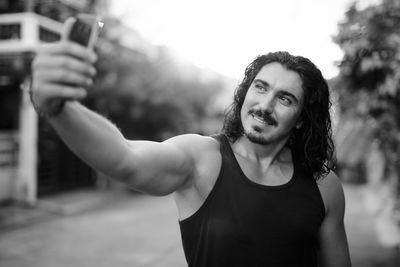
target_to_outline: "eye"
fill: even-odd
[[[280,96],[279,99],[280,102],[284,105],[288,106],[292,104],[293,102],[289,97],[285,96]]]
[[[255,86],[256,89],[261,91],[265,91],[266,90],[265,86],[264,86],[261,84],[256,83]]]

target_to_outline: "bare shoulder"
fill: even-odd
[[[184,134],[180,135],[170,138],[163,142],[167,143],[172,144],[181,149],[187,153],[194,153],[194,155],[198,155],[202,153],[202,152],[207,153],[214,151],[219,148],[219,143],[213,138],[209,136],[204,136],[197,134]]]
[[[220,151],[220,143],[215,138],[208,136],[203,136],[195,134],[185,134],[167,140],[166,142],[170,142],[185,151],[192,160],[193,158],[194,170],[193,175],[186,185],[177,192],[177,200],[181,215],[186,214],[183,210],[187,209],[187,205],[195,204],[196,210],[212,189],[218,176],[221,167],[222,157]],[[182,208],[184,205],[186,208]]]
[[[180,219],[187,218],[196,212],[202,205],[214,186],[219,174],[222,163],[222,157],[220,151],[220,144],[215,138],[208,136],[203,136],[195,134],[187,134],[185,135],[177,136],[166,141],[172,143],[186,152],[184,153],[190,153],[189,155],[193,160],[193,170],[192,175],[185,185],[179,188],[175,193],[175,200],[178,208]]]
[[[323,199],[325,206],[326,212],[328,213],[332,212],[344,213],[345,200],[343,188],[342,184],[338,176],[332,171],[328,175],[318,180],[317,183]]]
[[[171,138],[166,141],[172,143],[177,147],[183,151],[188,157],[192,159],[194,166],[195,170],[193,174],[193,180],[198,187],[204,187],[198,184],[208,183],[213,183],[217,176],[221,163],[220,145],[218,141],[214,138],[209,136],[204,136],[196,134],[186,134]]]
[[[342,183],[341,182],[338,176],[332,171],[329,174],[324,177],[320,178],[317,182],[318,185],[320,189],[324,191],[324,193],[329,194],[337,194],[341,192],[339,191],[343,191]]]
[[[194,178],[201,179],[205,176],[210,175],[210,171],[214,169],[213,166],[215,165],[217,169],[221,160],[219,160],[220,154],[220,145],[218,141],[214,138],[209,136],[204,136],[197,134],[186,134],[182,135],[179,135],[164,141],[164,143],[171,144],[176,148],[183,152],[187,158],[191,161],[194,166],[196,170],[196,174]]]

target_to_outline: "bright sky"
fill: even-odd
[[[307,57],[317,65],[327,79],[335,76],[339,72],[333,63],[341,59],[342,53],[338,46],[332,42],[332,37],[337,31],[337,23],[344,18],[344,13],[352,0],[213,0],[111,0],[111,14],[116,15],[121,18],[126,25],[132,27],[139,32],[142,36],[155,44],[168,46],[182,58],[190,61],[199,66],[209,68],[236,79],[242,78],[245,67],[258,55],[279,50],[285,50],[293,54]]]

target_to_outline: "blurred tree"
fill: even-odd
[[[121,44],[121,35],[115,34],[122,25],[118,20],[109,18],[105,22],[105,27],[102,33],[103,38],[97,49],[99,56],[97,81],[91,93],[87,104],[101,113],[107,116],[119,126],[127,138],[140,139],[162,140],[170,136],[186,132],[202,132],[199,122],[207,113],[210,102],[222,89],[222,77],[217,75],[208,75],[205,71],[190,64],[178,62],[170,51],[164,47],[150,47],[151,52],[129,48]],[[131,29],[129,34],[136,34]]]
[[[352,114],[356,116],[366,118],[374,122],[374,131],[386,158],[388,175],[394,174],[399,181],[400,169],[400,61],[400,0],[382,0],[380,3],[363,8],[359,8],[357,2],[353,3],[345,15],[344,21],[338,25],[338,33],[333,39],[345,53],[339,65],[340,73],[335,82],[335,88],[339,93],[339,103],[343,114]]]

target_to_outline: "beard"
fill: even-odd
[[[258,127],[254,127],[252,132],[248,131],[244,131],[244,134],[247,139],[253,143],[261,145],[267,145],[271,143],[271,140],[270,140],[264,136]]]
[[[252,125],[251,129],[243,129],[243,134],[250,142],[261,145],[269,145],[275,143],[281,142],[281,141],[289,139],[289,137],[293,135],[292,131],[285,132],[281,132],[281,131],[273,133],[269,132],[265,132],[263,128],[256,125]]]
[[[259,123],[246,123],[247,127],[242,124],[242,135],[248,139],[252,143],[260,145],[268,145],[281,142],[285,140],[287,141],[293,133],[294,126],[292,127],[289,125],[280,125],[276,119],[268,112],[258,109],[250,109],[247,114],[249,116],[258,121],[262,120],[264,122],[259,125]]]
[[[261,145],[267,145],[274,141],[264,135],[262,127],[254,126],[253,125],[252,130],[243,130],[244,136],[246,137],[253,143]],[[252,109],[247,113],[252,117],[256,116],[263,119],[268,125],[273,126],[277,126],[277,121],[272,117],[270,113],[261,111],[262,110],[256,109]]]

